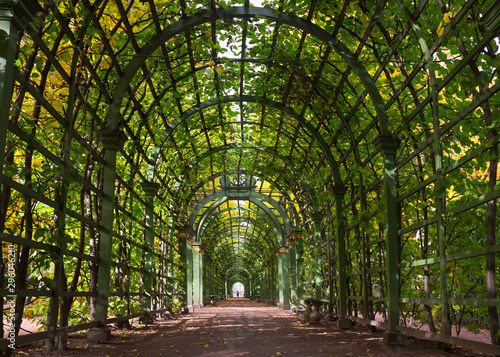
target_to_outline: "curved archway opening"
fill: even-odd
[[[237,282],[232,285],[232,297],[244,297],[245,295],[245,288],[244,284],[240,282]]]

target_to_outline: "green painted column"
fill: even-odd
[[[384,191],[386,224],[386,260],[387,268],[386,272],[387,276],[388,322],[388,328],[384,335],[384,342],[387,344],[398,344],[400,340],[401,334],[395,330],[399,323],[399,249],[398,242],[396,202],[395,191],[395,155],[400,142],[391,137],[385,136],[379,136],[376,144],[382,152],[384,160]]]
[[[196,241],[191,244],[193,245],[192,250],[192,257],[193,265],[192,263],[193,279],[193,308],[200,308],[202,305],[202,299],[201,282],[202,278],[200,269],[201,267],[201,259],[200,248],[201,242]]]
[[[278,305],[281,309],[282,308],[284,304],[284,297],[283,293],[284,289],[283,274],[282,254],[281,250],[277,252],[277,262],[278,272],[277,281],[278,301]]]
[[[99,261],[97,287],[96,308],[96,319],[99,327],[90,329],[87,335],[88,339],[92,341],[107,341],[111,336],[111,331],[106,327],[108,304],[108,298],[110,294],[110,284],[112,256],[112,246],[114,215],[115,182],[116,178],[116,157],[117,151],[122,142],[123,134],[117,130],[115,131],[104,131],[101,138],[104,150],[104,156],[103,189],[102,218],[102,227],[98,257]]]
[[[179,246],[180,260],[182,265],[181,270],[183,275],[182,284],[183,293],[180,299],[181,305],[184,312],[188,312],[187,293],[187,270],[188,272],[187,265],[187,234],[184,228],[177,227],[177,237]]]
[[[200,245],[199,258],[199,274],[200,278],[199,281],[200,301],[200,307],[203,307],[204,305],[203,300],[204,302],[204,287],[203,268],[203,260],[204,254],[203,249]]]
[[[131,304],[130,290],[131,280],[131,272],[130,265],[127,264],[125,269],[126,273],[125,282],[124,280],[125,286],[125,294],[126,292],[125,301],[125,311],[127,315],[130,314],[131,308],[130,310]],[[126,241],[127,257],[127,261],[131,262],[132,256],[132,247],[131,242],[133,234],[133,221],[129,219],[128,226],[128,238],[130,238]],[[130,195],[129,200],[129,207],[133,207],[134,195]],[[128,182],[132,186],[133,184],[133,178]]]
[[[328,310],[329,318],[332,322],[334,320],[333,313],[333,293],[334,289],[333,288],[333,270],[332,268],[334,264],[334,260],[332,256],[332,237],[329,231],[326,232],[327,240],[327,250],[328,272],[328,278],[329,282],[328,287],[328,293],[329,301]]]
[[[266,299],[273,301],[272,287],[271,283],[272,279],[272,274],[271,261],[268,261],[267,274],[266,284],[267,288],[267,295]]]
[[[288,310],[290,309],[290,295],[289,272],[289,251],[286,246],[282,246],[280,250],[281,254],[281,266],[282,272],[280,282],[281,288],[282,294],[281,292],[282,298],[282,308]]]
[[[193,239],[188,237],[186,241],[186,300],[188,313],[189,312],[193,311],[193,250],[192,252],[193,244]]]
[[[174,277],[174,255],[175,249],[174,251],[175,239],[175,229],[172,222],[169,220],[170,225],[168,233],[168,260],[167,265],[168,263],[167,270],[167,288],[168,308],[172,310],[173,304],[173,299]]]
[[[145,182],[141,185],[145,194],[145,224],[144,239],[145,243],[144,277],[144,285],[143,308],[146,314],[144,317],[141,317],[140,321],[147,324],[155,322],[154,321],[151,315],[152,277],[152,255],[154,247],[153,215],[154,213],[154,198],[158,191],[159,187],[158,183],[149,182]]]
[[[277,306],[279,303],[279,297],[277,294],[277,268],[276,261],[277,263],[277,258],[275,258],[272,267],[272,274],[271,283],[270,285],[272,289],[272,300]]]
[[[296,258],[295,241],[292,236],[287,242],[289,253],[290,270],[291,300],[291,310],[295,313],[297,310],[298,303],[297,300],[297,279],[296,262]]]
[[[3,150],[0,150],[0,168],[4,167],[6,141],[8,129],[10,108],[12,100],[13,90],[15,62],[17,35],[12,19],[14,15],[14,8],[18,1],[12,0],[0,1],[0,146]],[[2,184],[2,175],[0,175],[0,188]]]
[[[312,218],[313,218],[315,230],[314,229],[315,241],[315,250],[314,254],[315,268],[315,298],[322,298],[322,269],[321,264],[322,266],[321,253],[321,229],[322,215],[314,214]]]
[[[260,292],[261,298],[266,299],[268,298],[267,284],[268,278],[268,274],[267,269],[264,265],[264,271],[259,275],[260,281],[259,279]]]
[[[271,300],[278,304],[278,298],[276,294],[277,290],[276,288],[277,282],[277,277],[276,270],[277,264],[276,266],[277,257],[276,257],[270,262],[271,266],[271,278],[270,282],[271,294]]]
[[[343,328],[348,328],[352,327],[352,323],[347,317],[347,278],[345,266],[346,264],[345,227],[344,226],[343,214],[344,196],[347,190],[343,188],[335,188],[333,194],[334,192],[336,203],[336,214],[337,236],[337,255],[338,267],[339,289],[339,311],[340,317],[338,321],[338,327]]]
[[[304,285],[301,272],[303,260],[303,241],[304,235],[300,232],[295,232],[294,237],[295,244],[296,264],[296,274],[297,296],[297,312],[301,311],[304,306],[304,298],[305,292]]]

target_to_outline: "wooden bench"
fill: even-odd
[[[306,309],[303,314],[305,323],[309,323],[311,325],[318,325],[321,320],[322,316],[320,312],[320,307],[321,309],[322,304],[329,304],[331,300],[319,298],[305,298],[304,300],[306,304]]]

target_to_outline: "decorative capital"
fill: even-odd
[[[178,238],[185,238],[187,237],[187,233],[185,232],[178,232],[177,235]]]
[[[122,131],[118,130],[114,130],[104,129],[100,131],[99,136],[105,150],[117,150],[122,146],[126,139],[126,137]]]
[[[343,199],[347,191],[347,188],[342,186],[335,186],[332,191],[333,191],[334,195],[335,195],[336,199]]]
[[[0,0],[0,10],[2,11],[2,15],[5,17],[7,17],[8,15],[9,18],[13,16],[13,11],[16,6],[18,2],[17,0]],[[8,13],[5,12],[8,11]]]
[[[323,218],[323,215],[321,214],[316,213],[312,215],[312,218],[315,224],[320,224]]]
[[[377,148],[380,152],[381,150],[384,155],[388,155],[395,156],[396,152],[399,147],[400,143],[400,141],[396,139],[391,136],[385,135],[379,135],[373,142],[373,143]]]
[[[143,190],[147,196],[155,196],[158,191],[160,186],[158,183],[146,181],[141,184]]]
[[[293,227],[293,236],[292,240],[294,241],[293,245],[294,243],[295,245],[295,240],[304,239],[304,235],[302,229],[298,227]]]

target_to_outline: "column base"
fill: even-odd
[[[109,328],[105,327],[92,327],[87,333],[87,340],[93,342],[105,342],[110,340],[111,338],[111,331]]]
[[[386,345],[393,345],[404,346],[405,344],[405,337],[401,332],[395,331],[385,331],[383,335],[383,340]]]
[[[343,318],[339,318],[337,322],[337,327],[340,328],[345,329],[349,329],[353,327],[353,324],[351,320]]]
[[[283,304],[282,309],[286,310],[290,310],[291,306],[290,308],[290,305],[284,305]]]

